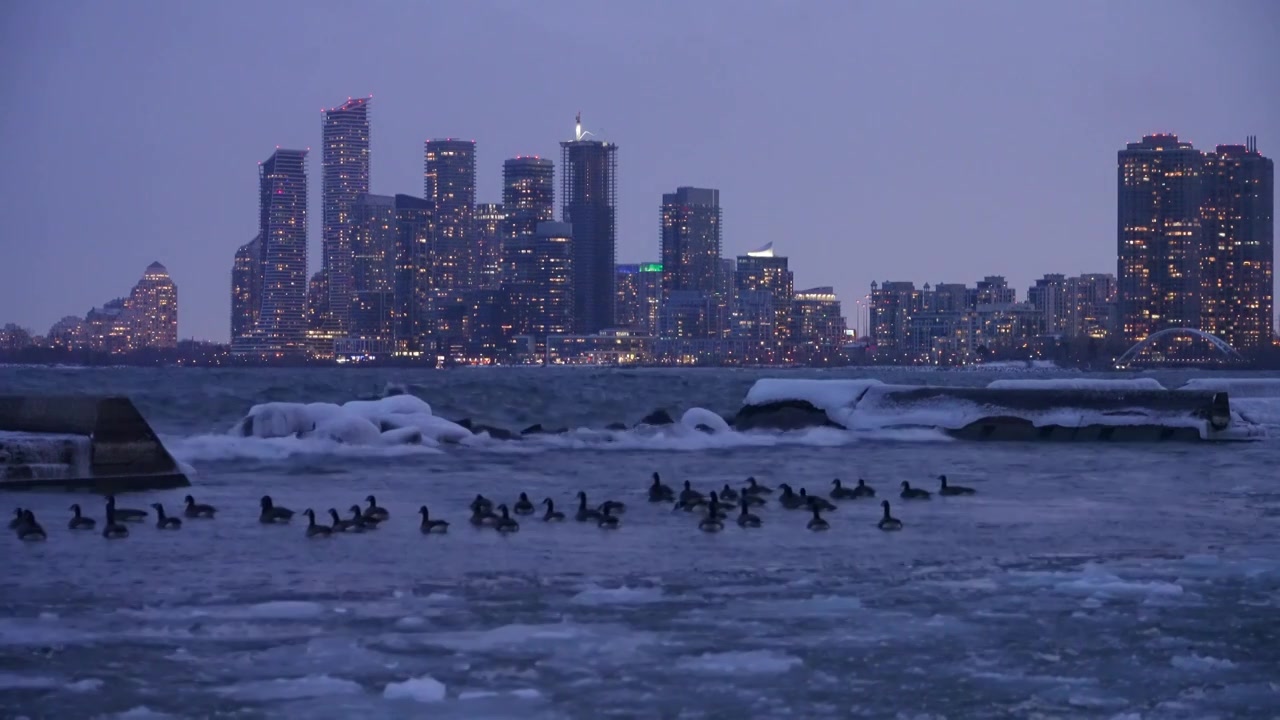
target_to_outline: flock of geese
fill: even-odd
[[[648,501],[655,504],[672,504],[673,511],[698,515],[698,528],[705,532],[721,532],[736,510],[736,523],[743,528],[760,528],[764,522],[751,509],[764,507],[774,491],[750,477],[739,490],[726,483],[721,489],[703,494],[686,481],[678,494],[654,472],[648,491]],[[828,498],[809,494],[803,486],[797,493],[788,483],[779,484],[778,504],[784,509],[810,512],[806,527],[812,531],[826,531],[831,525],[821,514],[838,509],[832,501],[876,498],[876,490],[859,478],[855,487],[847,487],[835,478]],[[364,499],[368,506],[351,505],[349,518],[343,518],[334,507],[327,511],[332,524],[321,524],[312,508],[302,512],[308,521],[304,535],[312,538],[329,537],[338,533],[359,533],[372,531],[391,516],[371,494]],[[527,517],[537,515],[538,509],[524,491],[512,505],[497,504],[479,494],[469,504],[469,523],[475,528],[490,528],[502,534],[517,532],[521,525],[512,515]],[[577,493],[577,510],[570,516],[579,523],[593,523],[605,530],[619,529],[626,504],[612,499],[592,507],[584,491]],[[126,523],[143,523],[151,516],[148,510],[118,507],[113,494],[106,498],[105,521],[101,534],[108,539],[124,539],[130,534]],[[48,535],[30,509],[16,508],[9,526],[20,540],[43,541]],[[282,524],[291,522],[296,512],[276,504],[270,496],[260,498],[259,523]],[[186,519],[213,520],[218,512],[212,505],[197,503],[191,495],[185,496],[183,515]],[[160,530],[180,530],[184,519],[167,514],[163,505],[159,502],[150,504],[155,513],[155,527]],[[96,519],[84,516],[80,504],[72,504],[68,528],[73,531],[96,531]],[[426,505],[419,507],[421,533],[432,534],[448,532],[449,522],[432,518]],[[541,522],[563,522],[570,518],[549,498],[542,500]],[[883,531],[901,531],[904,523],[891,515],[889,501],[880,502],[883,512],[876,526]],[[902,482],[899,497],[905,501],[931,500],[933,493]],[[945,474],[939,477],[939,496],[962,496],[976,494],[974,489],[948,484]]]

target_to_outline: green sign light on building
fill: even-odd
[[[662,263],[645,263],[640,265],[640,272],[662,272],[663,268]]]

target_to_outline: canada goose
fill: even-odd
[[[747,487],[742,492],[752,494],[770,494],[774,491],[771,488],[758,484],[754,477],[747,477]]]
[[[79,504],[73,504],[69,509],[75,514],[68,524],[69,529],[74,530],[93,530],[96,524],[94,519],[82,516],[81,512],[81,508]]]
[[[931,493],[924,490],[911,488],[910,484],[906,481],[902,481],[901,486],[902,490],[899,496],[905,500],[927,500],[931,499]]]
[[[563,512],[555,510],[553,501],[549,498],[545,498],[543,502],[547,509],[542,519],[547,522],[559,522],[564,521],[565,517]]]
[[[519,525],[515,520],[509,517],[508,507],[505,505],[499,505],[497,509],[500,514],[500,518],[495,525],[495,529],[500,533],[511,533],[519,530]]]
[[[649,492],[648,497],[650,502],[670,502],[674,500],[674,492],[670,487],[663,484],[658,473],[654,472],[652,476],[653,481],[649,488]]]
[[[140,522],[147,518],[149,513],[145,510],[125,508],[120,508],[116,506],[116,499],[114,495],[107,495],[107,504],[117,521],[128,522]]]
[[[29,509],[23,511],[23,516],[22,521],[15,530],[19,539],[26,541],[42,541],[47,539],[47,535],[42,527],[36,519],[33,512]]]
[[[192,495],[186,495],[184,499],[185,506],[184,513],[187,518],[201,518],[212,519],[216,513],[216,508],[210,505],[196,503]]]
[[[945,496],[949,496],[972,495],[977,494],[975,490],[969,487],[954,485],[948,485],[946,474],[939,476],[940,486],[939,494]]]
[[[309,508],[302,513],[308,518],[308,525],[305,532],[306,537],[331,537],[333,530],[330,526],[321,525],[316,523],[315,514],[313,510]]]
[[[813,506],[812,511],[813,515],[807,525],[807,529],[814,531],[824,531],[829,529],[829,523],[820,516],[820,509]]]
[[[878,528],[883,531],[894,531],[901,530],[903,526],[902,522],[890,515],[890,504],[886,499],[881,503],[883,510],[883,515],[878,524]]]
[[[534,513],[535,507],[528,497],[527,493],[521,492],[518,499],[512,509],[515,514],[522,515],[530,515]]]
[[[294,514],[293,511],[281,506],[276,506],[270,496],[264,495],[260,500],[260,512],[259,521],[264,524],[283,523],[289,522]]]
[[[376,498],[370,494],[365,499],[368,504],[368,508],[362,511],[362,517],[373,519],[378,522],[389,520],[389,512],[384,508],[377,505]]]
[[[762,523],[761,519],[757,516],[748,512],[745,502],[741,508],[737,521],[741,528],[757,528],[761,527]]]
[[[837,478],[832,481],[833,488],[830,494],[831,498],[836,499],[854,499],[860,496],[855,489],[847,488],[843,486],[840,479]]]
[[[579,506],[574,518],[579,522],[594,521],[599,521],[601,514],[598,510],[587,507],[587,497],[584,491],[579,491],[577,495],[579,502]]]
[[[447,532],[449,525],[448,521],[430,519],[428,507],[424,505],[419,508],[419,513],[422,517],[420,527],[420,531],[425,534],[442,533]]]
[[[167,516],[161,503],[156,502],[151,505],[156,511],[157,515],[156,528],[164,530],[176,530],[181,528],[182,522],[180,518]]]

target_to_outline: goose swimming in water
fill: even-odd
[[[475,498],[470,504],[469,508],[473,513],[488,514],[493,512],[493,502],[478,493]]]
[[[14,516],[10,521],[8,525],[9,529],[16,530],[22,523],[24,519],[24,510],[19,507],[14,510]]]
[[[109,539],[122,539],[127,537],[129,532],[127,527],[116,520],[114,513],[114,508],[108,503],[104,527],[102,534],[103,537]]]
[[[863,479],[859,478],[857,485],[853,490],[854,496],[855,498],[862,497],[875,497],[876,491],[871,487],[865,484]]]
[[[762,523],[761,519],[757,516],[748,512],[746,504],[744,503],[738,516],[737,521],[740,527],[747,528],[757,528],[761,527]]]
[[[699,492],[693,489],[689,480],[684,481],[684,488],[681,492],[679,498],[681,503],[687,505],[692,504],[696,505],[704,501],[704,496]]]
[[[535,507],[525,492],[521,492],[517,501],[513,507],[514,513],[520,515],[532,515],[535,511]]]
[[[351,520],[342,519],[336,509],[330,508],[328,512],[332,520],[331,531],[338,532],[360,533],[365,531],[364,525]]]
[[[565,518],[564,513],[554,509],[554,502],[549,498],[545,498],[542,504],[546,506],[547,509],[543,516],[543,520],[546,522],[562,522]]]
[[[44,530],[35,517],[33,512],[29,509],[23,511],[23,516],[22,521],[16,529],[18,538],[25,541],[37,541],[46,540],[47,536]]]
[[[829,523],[820,516],[820,509],[815,506],[812,510],[813,515],[807,525],[807,529],[814,531],[824,531],[829,529]]]
[[[663,484],[658,473],[654,472],[652,476],[653,481],[649,488],[649,492],[648,496],[650,502],[672,502],[675,498],[673,490],[668,486]]]
[[[719,512],[717,501],[713,497],[708,506],[708,513],[699,521],[698,528],[704,532],[718,532],[723,530],[723,514]]]
[[[740,498],[739,492],[735,490],[726,482],[719,493],[719,497],[723,500],[736,503]]]
[[[575,515],[575,519],[580,522],[593,521],[599,521],[601,514],[599,510],[589,508],[587,504],[587,497],[584,491],[579,491],[577,495],[579,502],[579,506]]]
[[[883,509],[883,515],[878,524],[878,528],[883,531],[894,531],[901,530],[903,526],[901,521],[891,516],[890,511],[890,503],[885,499],[881,504]]]
[[[361,526],[367,530],[371,530],[375,529],[379,526],[380,520],[364,515],[362,510],[359,505],[354,505],[349,509],[353,516],[351,521]]]
[[[814,496],[808,495],[805,488],[801,488],[799,494],[800,499],[811,508],[824,511],[833,511],[837,509],[835,505],[820,496]]]
[[[82,516],[80,504],[73,504],[69,509],[75,514],[68,524],[69,529],[74,530],[91,530],[95,528],[96,523],[94,519]]]
[[[598,510],[603,514],[607,511],[612,514],[621,515],[626,512],[626,506],[623,502],[611,500],[606,500],[598,506]]]
[[[597,523],[598,527],[605,529],[618,529],[620,521],[617,517],[611,514],[612,506],[607,501],[602,507],[601,515]]]
[[[499,505],[497,509],[500,513],[500,517],[497,521],[495,528],[499,533],[510,533],[519,531],[519,525],[515,520],[509,517],[508,507],[505,505]]]
[[[427,506],[424,505],[420,507],[419,512],[422,518],[420,526],[420,531],[425,534],[437,534],[447,532],[449,525],[448,521],[440,520],[431,520],[429,516],[429,511]]]
[[[140,522],[146,519],[149,514],[146,510],[125,508],[120,508],[116,506],[116,499],[114,495],[108,495],[107,500],[107,504],[118,521],[127,522]]]
[[[369,506],[368,508],[362,511],[362,517],[371,518],[379,522],[385,521],[389,519],[389,511],[384,508],[377,505],[376,498],[370,494],[365,499]]]
[[[281,523],[285,523],[289,522],[294,514],[292,510],[280,506],[276,506],[270,496],[264,495],[260,500],[260,512],[259,521],[264,524]]]
[[[184,513],[187,518],[201,518],[210,519],[214,518],[217,509],[210,505],[196,503],[192,495],[186,495],[184,499],[185,505]]]
[[[157,517],[156,528],[164,530],[176,530],[181,528],[182,522],[180,518],[167,516],[163,508],[162,504],[157,502],[150,505],[157,511]]]
[[[305,532],[306,537],[330,537],[334,530],[328,526],[317,524],[314,511],[308,507],[303,513],[308,519],[308,525]]]
[[[931,493],[927,491],[919,489],[911,488],[910,484],[906,481],[902,481],[901,486],[902,490],[899,496],[905,500],[927,500],[931,499]]]
[[[787,483],[783,483],[779,486],[782,491],[778,499],[780,504],[787,509],[798,509],[805,506],[805,500],[800,496],[793,492],[792,488]]]
[[[742,508],[755,507],[760,507],[766,505],[766,500],[758,494],[747,494],[745,491],[740,495]]]
[[[833,489],[830,494],[830,497],[837,500],[844,499],[855,499],[860,497],[856,489],[848,488],[843,486],[840,479],[838,478],[832,480]]]
[[[743,492],[755,495],[760,494],[771,494],[773,490],[763,485],[758,484],[754,477],[748,477],[747,480],[748,485]]]
[[[498,516],[490,510],[483,509],[482,505],[473,510],[469,520],[470,524],[476,527],[489,526],[493,526],[497,524]]]
[[[969,487],[953,485],[948,485],[946,474],[939,476],[940,486],[939,494],[945,496],[973,495],[977,492]]]
[[[727,515],[722,504],[719,500],[717,493],[711,491],[707,507],[707,512],[706,517],[721,521],[727,519]]]

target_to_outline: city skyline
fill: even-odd
[[[1088,274],[1113,267],[1115,243],[1114,152],[1147,133],[1172,132],[1204,149],[1258,135],[1259,150],[1274,158],[1280,145],[1280,118],[1264,28],[1277,11],[1263,2],[1208,8],[1187,4],[1034,8],[996,3],[930,10],[883,7],[788,11],[756,6],[731,13],[711,2],[681,12],[681,27],[667,27],[673,7],[654,12],[553,3],[534,9],[511,6],[353,11],[322,5],[312,20],[323,33],[373,28],[391,35],[361,55],[331,54],[282,29],[301,7],[284,3],[236,11],[196,8],[184,24],[163,4],[129,6],[112,12],[87,4],[76,14],[29,5],[5,9],[8,60],[7,88],[25,104],[3,113],[7,155],[4,251],[23,258],[0,269],[0,302],[9,320],[42,331],[66,313],[94,304],[142,265],[161,257],[184,292],[181,336],[226,341],[228,334],[228,257],[257,234],[256,216],[243,200],[251,166],[276,145],[322,148],[314,113],[351,97],[377,96],[372,193],[418,193],[424,139],[451,136],[478,140],[476,202],[501,200],[501,159],[530,154],[553,158],[573,113],[583,110],[589,129],[619,146],[618,262],[654,261],[653,207],[662,193],[681,185],[719,188],[732,214],[723,228],[726,257],[778,239],[803,287],[831,286],[850,307],[874,278],[971,278],[999,272],[1021,289],[1045,273]],[[395,68],[436,65],[481,43],[520,66],[502,79],[464,65],[444,82],[459,101],[439,104]],[[308,278],[322,258],[320,163],[310,161]],[[61,167],[73,167],[97,189],[75,213],[56,212]],[[1136,25],[1176,41],[1177,53],[1152,54],[1124,40]],[[575,51],[532,56],[524,51],[529,24]],[[616,29],[617,46],[581,37],[571,29],[585,24]],[[1010,24],[1060,29],[1041,40],[990,30]],[[127,48],[113,42],[111,28],[135,28],[172,29],[144,35]],[[126,76],[153,98],[133,105],[116,103]],[[285,83],[244,79],[243,69],[269,63]],[[1216,26],[1237,27],[1232,43],[1205,42],[1204,30]],[[56,48],[37,39],[60,28],[70,34]],[[240,55],[210,57],[211,48],[240,46]],[[640,48],[656,49],[652,61],[634,62]],[[143,127],[147,143],[122,142]]]

